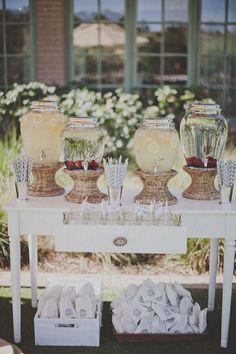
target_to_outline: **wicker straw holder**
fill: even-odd
[[[107,198],[107,195],[100,192],[97,186],[97,182],[99,177],[104,173],[103,169],[99,169],[94,171],[90,170],[86,171],[82,170],[72,170],[64,169],[64,172],[68,175],[73,179],[74,184],[70,192],[65,196],[65,200],[76,203],[81,203],[87,196],[87,201],[90,203],[100,203],[102,200]]]
[[[182,168],[190,175],[192,179],[191,184],[183,193],[183,196],[186,198],[200,200],[210,200],[219,199],[220,195],[218,191],[216,189],[214,185],[214,180],[217,173],[217,172],[216,168],[194,168],[186,166]]]
[[[153,201],[159,201],[163,203],[167,201],[168,205],[176,204],[177,198],[171,194],[168,188],[167,184],[169,180],[177,174],[176,170],[171,170],[170,172],[159,174],[154,174],[142,172],[141,170],[137,170],[136,173],[142,181],[143,185],[143,190],[136,196],[134,200],[139,202],[143,204],[149,204]]]
[[[29,187],[29,195],[31,196],[48,197],[53,196],[60,195],[64,193],[64,189],[56,184],[55,179],[55,175],[58,170],[63,166],[63,163],[58,162],[53,164],[43,165],[37,164],[33,165],[32,169],[32,173],[34,178],[33,182]]]

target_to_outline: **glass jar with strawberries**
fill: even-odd
[[[186,113],[181,122],[180,129],[180,137],[182,145],[183,145],[184,153],[188,167],[203,168],[216,168],[217,159],[221,158],[224,152],[228,131],[227,123],[221,112],[220,106],[214,103],[194,102],[187,108]]]
[[[90,170],[95,170],[98,168],[101,161],[104,153],[105,141],[103,136],[102,129],[98,125],[96,118],[84,117],[78,118],[69,118],[66,126],[61,135],[61,139],[62,151],[66,168],[70,170],[80,169],[85,171]]]

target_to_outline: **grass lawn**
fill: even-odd
[[[236,354],[236,290],[233,291],[233,296],[231,317],[229,341],[230,341],[228,349],[220,349],[221,301],[221,290],[217,290],[216,297],[216,304],[215,311],[208,314],[208,336],[198,341],[187,341],[181,340],[177,342],[172,341],[160,343],[118,343],[114,337],[112,332],[111,319],[111,313],[109,305],[109,301],[114,297],[114,292],[104,293],[103,324],[101,331],[101,344],[99,348],[87,347],[36,347],[34,344],[34,338],[33,317],[36,310],[31,308],[30,299],[30,294],[29,289],[22,289],[22,341],[19,345],[25,354],[45,354],[97,354],[154,354],[215,354],[222,353],[229,354],[229,353]],[[0,337],[12,342],[12,317],[10,293],[10,288],[0,288]],[[199,302],[201,307],[207,307],[207,290],[192,290],[194,301]]]

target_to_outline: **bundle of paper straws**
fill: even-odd
[[[217,171],[219,179],[220,188],[223,189],[221,188],[229,187],[230,189],[229,201],[231,202],[232,198],[233,190],[234,186],[234,182],[236,173],[236,161],[230,160],[218,160],[217,163]]]
[[[12,161],[12,166],[13,168],[16,181],[17,182],[24,182],[29,183],[32,166],[33,162],[31,158],[24,156],[20,156]]]
[[[114,188],[118,188],[122,186],[123,186],[123,184],[128,165],[128,157],[123,164],[122,160],[122,156],[120,156],[118,161],[117,159],[114,164],[112,158],[108,158],[107,161],[103,159],[104,168],[107,181],[109,187]]]

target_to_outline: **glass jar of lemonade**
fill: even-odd
[[[23,145],[23,147],[25,154],[33,159],[34,164],[53,164],[58,162],[60,157],[60,136],[66,122],[66,116],[58,112],[58,107],[57,102],[51,101],[35,101],[31,102],[29,111],[24,114],[20,119],[20,127]]]
[[[179,141],[179,136],[174,124],[173,118],[161,117],[155,118],[145,118],[136,132],[134,136],[134,149],[135,155],[139,168],[146,173],[167,173],[172,169],[178,153]]]

